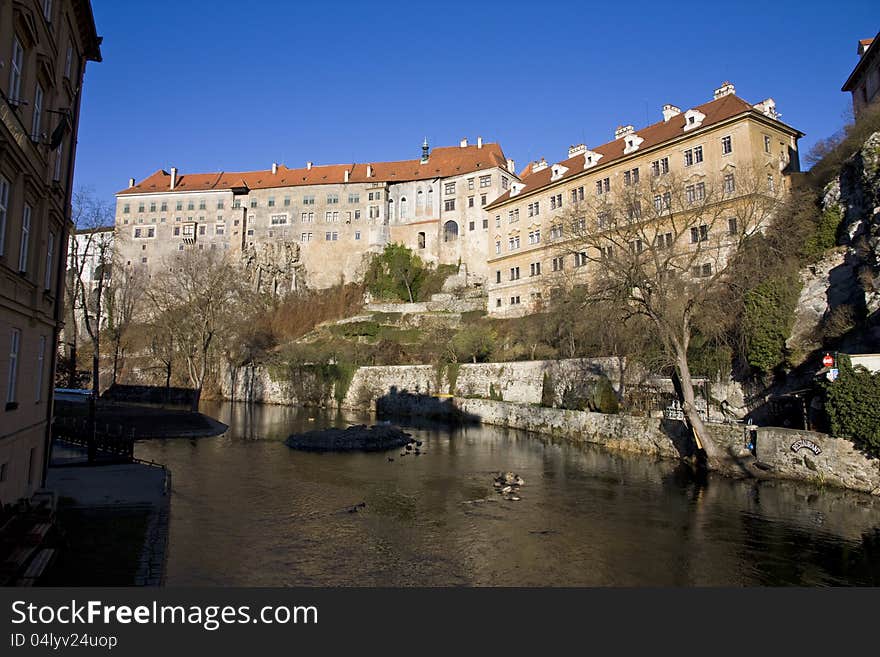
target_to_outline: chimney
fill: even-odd
[[[536,162],[532,164],[532,173],[536,173],[542,170],[547,168],[548,164],[543,156],[540,162]]]
[[[468,146],[468,142],[467,138],[463,138],[460,143],[460,147],[463,148],[467,147]]]
[[[313,162],[309,161],[306,163],[306,167],[309,172],[312,168],[313,164]]]
[[[129,188],[133,188],[135,185],[135,178],[129,178]]]
[[[481,149],[483,145],[483,141],[481,136],[479,136],[477,140],[477,145],[478,149]]]
[[[869,38],[860,40],[857,49],[857,53],[861,58],[871,46],[874,39]]]
[[[763,101],[752,106],[770,118],[777,119],[781,116],[776,110],[775,100],[772,98],[768,98]]]
[[[664,122],[668,122],[673,117],[678,115],[681,113],[681,109],[675,105],[669,104],[664,104],[662,111]]]
[[[572,158],[579,154],[587,152],[586,145],[583,143],[575,145],[571,145],[568,150],[568,158]]]
[[[515,173],[515,161],[512,159],[507,158],[507,170],[512,173]]]
[[[625,126],[618,126],[615,131],[614,136],[615,140],[623,137],[634,132],[634,127],[631,125],[627,125]]]
[[[725,81],[719,88],[714,91],[714,99],[716,100],[724,96],[735,94],[735,88],[733,84],[729,81]]]
[[[347,168],[344,172],[344,182],[347,183],[349,182],[350,176],[350,172]]]
[[[372,165],[371,164],[367,164],[367,172],[366,174],[369,179],[370,176],[371,178],[373,174]]]
[[[176,167],[172,167],[171,170],[170,189],[173,190],[175,189],[177,181],[177,175],[178,171]]]
[[[278,166],[276,162],[273,162],[272,167],[272,174],[275,175],[277,174],[277,170]]]

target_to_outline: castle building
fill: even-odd
[[[0,505],[26,497],[43,484],[51,433],[55,348],[63,318],[65,251],[71,229],[71,193],[80,104],[86,61],[101,61],[100,44],[90,3],[86,0],[0,0],[0,224],[0,433]]]
[[[854,114],[857,118],[865,108],[880,97],[880,32],[873,38],[861,39],[857,45],[857,53],[860,59],[842,87],[842,91],[851,92]]]
[[[518,181],[512,161],[506,159],[499,144],[483,142],[480,137],[474,145],[463,139],[458,146],[430,149],[426,139],[419,159],[401,161],[329,165],[308,164],[295,170],[276,163],[269,170],[233,173],[184,174],[175,169],[157,171],[141,182],[130,179],[128,188],[118,192],[115,218],[116,246],[123,266],[146,265],[148,270],[168,266],[175,254],[188,248],[221,250],[239,254],[258,274],[257,286],[283,292],[304,285],[318,289],[357,279],[364,273],[368,254],[379,252],[387,243],[398,242],[411,248],[428,263],[465,264],[469,273],[485,279],[489,224],[484,208]]]
[[[566,159],[551,165],[542,160],[521,171],[521,179],[485,209],[491,217],[488,290],[490,315],[518,316],[539,310],[549,295],[574,281],[587,282],[596,270],[593,256],[570,246],[580,233],[571,221],[601,230],[603,218],[601,209],[640,189],[645,201],[633,200],[629,221],[643,221],[655,207],[668,220],[674,219],[671,198],[677,191],[683,208],[704,201],[718,185],[718,196],[728,203],[739,194],[737,183],[748,169],[756,166],[769,191],[787,185],[787,174],[798,171],[798,140],[803,134],[781,121],[772,98],[753,105],[736,96],[734,86],[727,82],[714,92],[714,100],[684,111],[670,104],[663,106],[661,121],[637,130],[632,126],[618,127],[612,141],[590,149],[582,144],[570,148]],[[709,226],[696,227],[695,241],[725,240],[722,234],[709,235]],[[693,275],[708,275],[712,268],[708,264]],[[667,189],[670,180],[682,189]],[[644,248],[635,239],[632,248]]]

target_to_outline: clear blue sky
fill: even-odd
[[[87,185],[108,200],[133,177],[140,180],[157,169],[177,166],[182,173],[269,168],[274,160],[292,166],[416,158],[425,135],[433,145],[454,145],[464,136],[499,142],[518,168],[533,159],[563,160],[571,143],[597,145],[610,140],[615,126],[631,123],[637,127],[657,121],[664,102],[686,109],[711,99],[713,89],[729,78],[740,96],[753,103],[772,95],[784,120],[808,134],[801,142],[802,153],[843,125],[851,100],[839,89],[857,61],[856,42],[880,31],[880,3],[875,1],[715,2],[687,3],[651,2],[494,2],[490,0],[423,4],[416,2],[203,1],[155,0],[148,3],[92,0],[105,61],[87,67],[76,170],[76,186]]]

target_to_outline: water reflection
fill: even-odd
[[[232,427],[225,436],[207,439],[139,442],[136,455],[168,464],[174,473],[168,585],[238,585],[261,586],[328,585],[402,586],[417,585],[612,585],[880,585],[880,501],[870,496],[785,482],[744,482],[711,477],[705,486],[685,474],[675,463],[575,446],[516,431],[477,426],[452,430],[430,424],[410,429],[428,452],[420,456],[389,454],[315,454],[290,451],[282,442],[290,432],[370,420],[366,417],[308,409],[218,404],[203,409]],[[492,472],[513,469],[525,478],[521,502],[505,502],[492,492]],[[353,514],[347,510],[362,501],[367,507]]]

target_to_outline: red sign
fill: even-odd
[[[828,353],[827,352],[823,358],[822,362],[825,367],[833,367],[834,363],[834,358]]]

